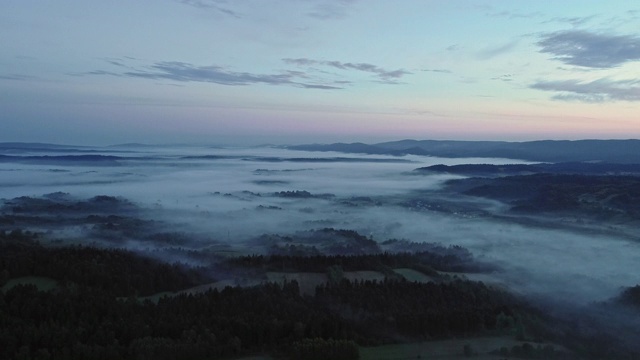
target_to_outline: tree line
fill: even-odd
[[[165,264],[122,250],[100,249],[74,246],[46,248],[37,244],[30,233],[0,233],[0,259],[3,272],[11,272],[10,278],[31,275],[45,276],[58,280],[58,286],[50,291],[40,291],[33,285],[18,285],[0,292],[0,359],[216,359],[251,353],[265,353],[296,359],[308,359],[316,349],[340,359],[357,359],[357,345],[373,345],[409,339],[423,339],[485,334],[506,330],[499,318],[514,318],[526,309],[514,298],[480,283],[461,281],[422,284],[396,279],[381,281],[337,281],[317,287],[314,295],[301,296],[298,282],[267,283],[247,288],[234,287],[197,293],[162,297],[156,302],[140,299],[137,295],[188,287],[196,283],[199,275],[182,266]],[[247,257],[236,260],[242,262],[289,262],[292,266],[307,263],[324,266],[339,258],[346,268],[360,264],[384,263],[390,266],[413,260],[408,254],[380,254],[362,257],[272,258]]]

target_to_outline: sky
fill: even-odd
[[[296,144],[314,142],[375,142],[405,139],[501,140],[640,138],[640,5],[637,1],[565,0],[559,1],[381,0],[1,0],[0,9],[0,140],[88,145],[128,143]]]

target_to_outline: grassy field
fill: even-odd
[[[404,344],[388,345],[372,347],[360,347],[360,360],[395,360],[418,359],[436,359],[459,360],[472,358],[478,360],[494,360],[504,359],[504,356],[489,354],[489,352],[505,347],[510,348],[514,346],[523,344],[524,342],[514,340],[512,336],[502,336],[498,337],[490,337],[446,340]],[[464,346],[469,344],[474,354],[472,357],[465,357],[464,352]]]
[[[329,281],[328,277],[326,273],[297,272],[266,272],[266,279],[228,279],[198,286],[176,292],[163,292],[149,296],[141,297],[140,300],[150,300],[156,303],[162,296],[173,296],[186,293],[189,294],[205,292],[210,289],[216,289],[221,290],[228,286],[242,286],[242,287],[258,285],[265,281],[282,284],[286,281],[291,281],[296,280],[299,285],[301,294],[313,296],[317,286]],[[352,281],[373,280],[382,281],[386,277],[382,273],[375,271],[350,271],[343,274],[344,278]],[[409,269],[396,269],[395,271],[410,281],[427,282],[433,279],[417,271]]]
[[[227,287],[227,286],[232,287],[239,286],[246,287],[258,285],[263,281],[256,279],[227,279],[201,285],[191,288],[179,291],[178,294],[189,294],[202,293],[210,290],[216,289],[220,291]]]
[[[420,272],[412,269],[406,268],[400,268],[392,270],[403,277],[407,280],[413,282],[428,283],[426,282],[434,281],[435,279]]]
[[[30,284],[34,285],[41,291],[48,291],[54,289],[58,286],[57,281],[53,279],[45,277],[27,276],[28,277],[23,277],[11,279],[0,289],[1,291],[5,292],[14,287],[18,285],[25,284]]]
[[[358,280],[358,281],[367,280],[374,281],[372,280],[382,281],[385,279],[385,275],[380,272],[374,271],[353,271],[349,272],[344,272],[344,278],[351,281]]]
[[[192,294],[203,293],[211,289],[211,290],[216,289],[220,291],[224,289],[225,287],[230,286],[230,287],[241,286],[245,287],[258,285],[263,281],[252,279],[228,279],[201,285],[191,288],[182,290],[175,292],[162,292],[148,296],[137,298],[141,301],[148,300],[157,303],[160,298],[167,296],[175,296],[183,294]]]

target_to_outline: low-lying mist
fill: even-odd
[[[640,274],[634,270],[640,260],[640,244],[633,240],[606,235],[527,226],[486,217],[423,209],[407,205],[427,191],[438,190],[447,180],[461,177],[447,174],[415,175],[413,169],[438,164],[448,165],[476,163],[509,164],[526,162],[506,159],[466,158],[450,159],[408,155],[403,157],[294,151],[267,147],[261,148],[145,147],[108,149],[109,162],[76,161],[82,152],[70,152],[67,157],[49,157],[45,150],[22,155],[31,159],[10,159],[0,163],[0,198],[7,200],[22,196],[38,197],[55,192],[62,192],[79,199],[103,195],[121,197],[135,204],[140,218],[156,221],[168,230],[193,234],[193,249],[202,248],[208,243],[240,245],[263,234],[291,234],[301,231],[328,227],[353,230],[380,242],[389,239],[404,239],[415,242],[433,242],[466,247],[481,261],[498,264],[502,271],[483,275],[482,280],[500,284],[523,294],[582,303],[605,300],[617,294],[622,287],[640,283]],[[85,242],[92,243],[91,234],[71,226],[56,229],[55,236],[86,237]],[[150,246],[148,240],[136,238],[135,233],[121,243],[132,248]],[[487,200],[477,199],[479,206],[500,206]],[[91,150],[92,155],[100,155],[100,148]]]

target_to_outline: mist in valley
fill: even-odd
[[[448,165],[476,163],[511,164],[526,162],[513,159],[464,158],[452,159],[411,155],[393,156],[305,152],[271,147],[249,148],[173,147],[123,147],[90,149],[92,155],[116,156],[106,163],[74,163],[84,150],[55,151],[55,157],[43,150],[20,154],[32,158],[31,162],[5,162],[0,165],[0,197],[6,201],[22,196],[38,197],[57,192],[67,193],[71,198],[86,199],[99,195],[120,197],[134,203],[137,217],[155,222],[152,226],[159,231],[185,233],[180,246],[196,250],[213,246],[227,245],[243,248],[245,253],[258,252],[250,242],[264,234],[292,235],[297,232],[325,228],[354,230],[378,242],[393,239],[462,246],[470,250],[478,260],[496,265],[500,269],[489,274],[475,275],[475,279],[506,287],[514,292],[549,300],[583,304],[606,300],[616,295],[622,287],[635,285],[640,279],[634,267],[640,260],[640,248],[635,240],[604,234],[579,232],[568,229],[548,229],[509,222],[462,212],[446,212],[414,205],[442,186],[444,182],[461,176],[444,174],[416,175],[413,169],[436,164]],[[49,238],[69,239],[88,244],[95,242],[86,226],[60,226],[49,228],[45,225],[40,230],[49,231]],[[165,244],[140,239],[134,235],[120,241],[118,245],[134,249],[162,248]],[[489,211],[500,211],[500,204],[486,199],[458,199]]]

